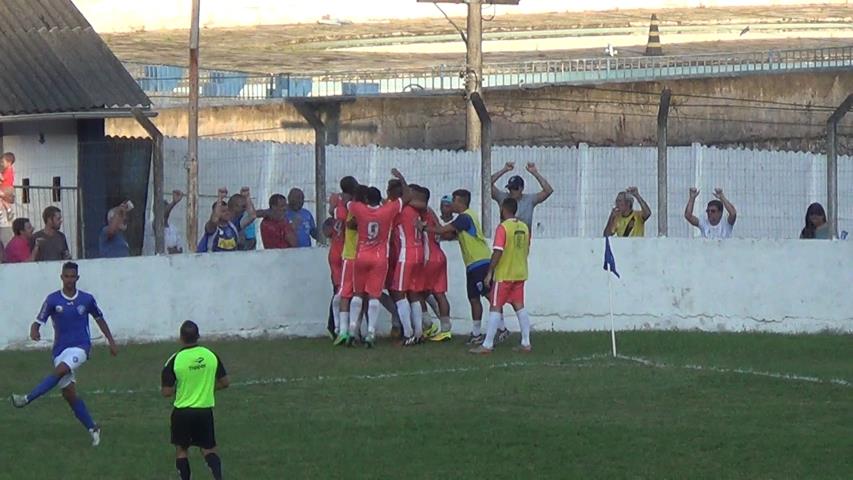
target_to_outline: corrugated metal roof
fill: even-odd
[[[115,107],[150,106],[149,99],[70,0],[0,0],[0,115],[81,111]]]

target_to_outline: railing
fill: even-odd
[[[853,68],[853,45],[838,47],[735,53],[649,57],[608,57],[559,61],[538,61],[492,64],[484,66],[483,83],[485,87],[519,87],[537,85],[602,83],[632,81],[651,81],[676,78],[745,75],[774,72],[817,71]],[[296,97],[360,96],[421,92],[426,93],[464,89],[464,65],[439,65],[431,68],[340,73],[270,74],[204,69],[200,71],[200,96],[208,98],[255,100]],[[188,95],[187,69],[179,66],[126,63],[125,67],[151,97],[183,98]]]

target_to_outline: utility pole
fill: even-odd
[[[198,114],[199,92],[199,46],[200,0],[192,0],[192,21],[190,33],[189,86],[188,129],[188,154],[187,225],[186,234],[189,247],[194,250],[198,242]]]
[[[467,45],[465,78],[466,94],[466,151],[477,151],[481,145],[481,124],[472,100],[472,94],[477,93],[482,95],[482,72],[483,68],[482,55],[482,7],[481,0],[469,0],[468,4],[467,27]],[[484,176],[489,173],[483,172]]]
[[[838,238],[838,172],[837,149],[837,126],[840,121],[853,107],[853,94],[849,94],[846,98],[830,116],[827,121],[827,137],[826,141],[827,159],[827,221],[829,225],[831,238]]]
[[[658,187],[658,216],[657,220],[658,228],[658,236],[665,237],[668,235],[668,159],[667,155],[668,141],[668,117],[671,99],[671,90],[665,87],[660,96],[659,109],[657,119],[658,155],[657,171]]]

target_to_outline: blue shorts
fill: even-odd
[[[466,271],[467,294],[469,301],[481,297],[488,297],[489,289],[485,287],[484,282],[489,269],[489,264],[485,263]]]

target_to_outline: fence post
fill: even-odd
[[[490,235],[491,229],[491,142],[491,121],[489,113],[485,104],[479,92],[473,92],[471,95],[471,100],[479,120],[481,128],[480,148],[481,154],[481,205],[482,211],[481,226],[485,235]]]
[[[667,157],[667,130],[668,116],[671,97],[671,90],[667,88],[663,90],[660,96],[660,101],[657,119],[658,153],[657,173],[658,183],[658,236],[667,236],[668,230],[667,185],[668,172]]]
[[[827,159],[827,220],[829,224],[831,238],[837,238],[838,232],[838,185],[837,178],[838,174],[837,155],[837,126],[839,122],[853,106],[853,94],[850,94],[832,114],[827,121],[827,137],[826,141]]]
[[[319,105],[314,103],[302,102],[294,102],[293,106],[313,128],[315,133],[315,217],[318,224],[322,223],[326,217],[325,205],[326,195],[326,127],[320,117],[319,110]],[[324,240],[317,242],[325,245]],[[281,128],[285,128],[284,124]]]

